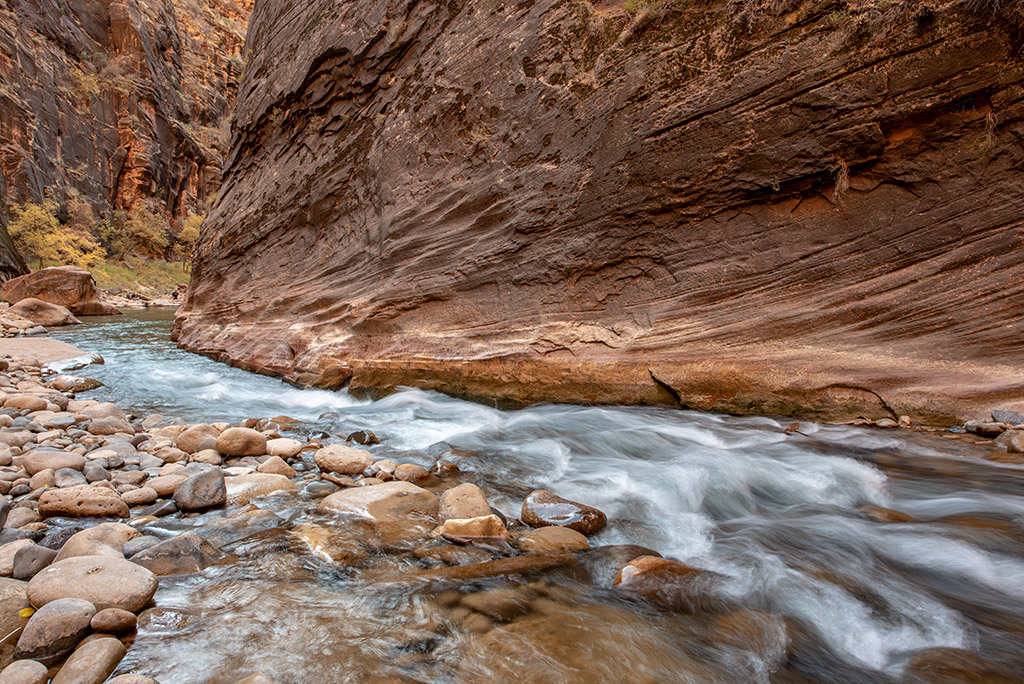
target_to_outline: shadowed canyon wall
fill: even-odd
[[[138,0],[3,0],[0,4],[0,198],[2,206],[52,198],[60,208],[74,190],[103,217],[115,209],[129,209],[137,199],[152,199],[172,220],[202,209],[219,186],[220,170],[228,139],[228,119],[242,71],[244,34],[253,0]]]
[[[732,412],[769,412],[824,419],[909,413],[919,422],[943,422],[1024,398],[1024,74],[1014,33],[977,3],[782,2],[663,2],[627,7],[568,0],[437,2],[390,0],[266,0],[254,9],[248,37],[251,57],[240,91],[222,191],[202,231],[188,296],[176,324],[177,339],[187,348],[302,383],[370,389],[411,385],[513,404],[539,400],[679,405]]]

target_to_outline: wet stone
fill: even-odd
[[[122,609],[113,608],[109,608],[98,612],[93,616],[90,622],[91,628],[98,632],[115,633],[128,632],[134,630],[137,624],[137,619],[135,614]]]
[[[146,549],[158,544],[162,541],[159,537],[144,534],[137,537],[126,542],[123,547],[123,555],[127,558],[131,559],[136,554]]]
[[[131,562],[103,556],[81,556],[54,563],[41,571],[28,583],[28,597],[33,606],[40,607],[60,598],[80,598],[91,602],[98,610],[114,607],[136,612],[145,606],[153,596],[157,587],[157,577],[146,568]]]
[[[227,494],[223,472],[219,469],[213,468],[194,475],[183,481],[175,488],[173,499],[179,509],[185,511],[195,511],[223,505],[227,499]]]
[[[46,684],[49,679],[47,667],[38,661],[30,660],[19,660],[10,664],[0,672],[0,684]]]
[[[555,525],[564,526],[586,535],[594,534],[605,527],[607,520],[605,514],[596,508],[562,498],[546,490],[535,490],[528,495],[523,504],[521,514],[522,521],[532,527]]]
[[[568,527],[546,526],[534,530],[529,534],[519,539],[518,546],[523,550],[532,553],[545,553],[574,552],[589,549],[589,543],[584,535]]]
[[[28,580],[35,576],[38,572],[53,562],[57,555],[58,551],[34,544],[20,548],[14,556],[13,575],[14,579],[23,580]]]
[[[124,657],[126,650],[124,646],[118,639],[110,637],[102,637],[83,644],[71,655],[53,679],[51,684],[100,684],[106,680]]]
[[[235,427],[227,429],[216,438],[216,450],[222,454],[229,456],[258,456],[266,453],[267,443],[266,437],[259,432],[250,428]]]
[[[158,576],[191,573],[198,572],[216,561],[220,555],[214,547],[194,533],[188,532],[151,546],[132,556],[131,561],[145,567]]]
[[[70,652],[90,630],[90,621],[97,611],[89,601],[73,598],[66,598],[52,601],[42,607],[33,614],[24,628],[15,648],[14,658],[36,660],[46,664],[51,663]]]

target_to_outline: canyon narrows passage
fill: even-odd
[[[327,523],[315,507],[324,494],[299,472],[300,492],[252,500],[256,507],[277,514],[279,522],[257,535],[223,547],[224,558],[199,573],[165,577],[121,669],[153,675],[162,683],[231,682],[259,670],[275,681],[613,681],[627,671],[629,681],[801,681],[896,682],[922,652],[939,663],[943,647],[971,650],[1013,667],[1024,652],[1024,539],[1017,523],[1024,511],[1024,475],[1019,468],[981,460],[988,449],[940,436],[804,423],[799,434],[783,434],[787,422],[764,417],[731,417],[670,409],[540,405],[517,411],[502,411],[419,390],[402,391],[373,403],[326,391],[301,390],[182,351],[168,341],[169,314],[151,312],[101,320],[57,333],[60,338],[105,355],[107,364],[77,371],[107,383],[87,396],[192,422],[265,417],[285,413],[304,422],[291,435],[323,430],[334,440],[358,429],[372,429],[382,438],[373,455],[428,467],[441,458],[459,466],[437,490],[465,481],[480,485],[495,509],[516,518],[525,495],[539,486],[604,510],[610,521],[575,565],[508,579],[458,583],[409,585],[394,580],[433,564],[429,555],[375,552],[352,530],[336,526],[334,540],[318,548],[308,540],[309,527]],[[682,613],[624,597],[610,587],[615,544],[641,545],[714,574],[709,609]],[[493,605],[473,598],[509,591],[513,609],[489,618],[502,627],[480,634],[462,627],[467,603],[487,612]],[[237,513],[237,508],[150,523],[147,533],[168,537]],[[862,507],[896,508],[909,516],[905,522],[881,521]],[[347,563],[330,560],[325,551],[350,553]],[[467,560],[492,554],[463,546]],[[308,452],[302,457],[307,473],[316,472]]]

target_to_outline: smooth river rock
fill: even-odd
[[[319,504],[318,510],[342,515],[354,522],[368,527],[375,543],[386,548],[407,548],[424,539],[433,527],[439,504],[438,498],[432,493],[408,482],[394,481],[367,487],[360,487],[345,489],[328,496]]]
[[[12,663],[5,668],[0,673],[0,684],[46,684],[49,679],[47,667],[37,661],[31,660],[20,660]]]
[[[129,508],[115,491],[97,486],[82,485],[61,489],[52,489],[43,492],[39,499],[39,513],[45,517],[57,516],[80,517],[117,517],[126,518],[130,516]]]
[[[545,526],[536,529],[519,539],[518,546],[523,550],[532,553],[552,553],[581,551],[589,548],[589,543],[584,535],[568,527],[554,526]]]
[[[607,522],[605,514],[596,508],[562,498],[546,490],[535,490],[529,494],[522,505],[521,516],[522,521],[532,527],[555,525],[567,527],[586,535],[594,534],[604,528]]]
[[[51,684],[103,684],[125,656],[126,650],[120,640],[112,637],[103,637],[85,642],[70,656],[56,676],[52,679]]]
[[[215,547],[193,532],[188,532],[150,546],[131,557],[131,562],[136,563],[148,569],[158,576],[193,573],[198,572],[216,561],[220,556]]]
[[[87,462],[86,458],[78,454],[68,452],[39,449],[21,456],[21,463],[29,475],[34,475],[44,470],[49,469],[55,471],[64,468],[70,468],[76,470],[82,470]]]
[[[36,660],[48,664],[70,652],[89,633],[91,620],[97,611],[93,604],[85,600],[74,598],[64,598],[52,601],[43,606],[32,615],[24,628],[15,648],[14,658]]]
[[[477,485],[470,483],[464,483],[445,491],[440,496],[438,517],[442,521],[451,519],[470,518],[492,514],[490,507],[482,490]]]
[[[202,472],[192,475],[180,483],[174,490],[173,499],[178,508],[183,511],[196,511],[222,505],[227,501],[224,473],[218,468],[211,468]]]
[[[266,453],[267,439],[262,433],[250,428],[233,427],[225,430],[216,438],[216,450],[222,454],[229,456],[259,456]]]
[[[346,475],[360,475],[368,467],[374,463],[374,457],[367,451],[339,444],[332,444],[318,450],[314,456],[315,463],[320,470],[327,473],[334,473]]]
[[[126,560],[100,556],[81,556],[54,563],[41,571],[28,583],[28,598],[32,605],[38,608],[60,598],[80,598],[90,602],[99,610],[107,608],[120,608],[136,613],[144,607],[154,595],[158,585],[157,577],[146,568]]]
[[[227,502],[231,505],[245,505],[252,499],[281,492],[289,493],[298,491],[298,486],[288,478],[282,475],[269,473],[251,473],[225,479]]]

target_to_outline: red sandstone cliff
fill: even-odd
[[[177,219],[200,209],[219,186],[220,170],[227,141],[228,119],[243,66],[242,49],[251,0],[3,0],[0,11],[0,203],[5,209],[9,204],[51,197],[61,206],[74,189],[102,215],[131,206],[138,198],[154,198],[167,215]]]
[[[187,348],[311,384],[367,388],[406,384],[507,401],[665,403],[736,412],[775,412],[824,418],[860,414],[911,413],[918,420],[942,421],[1024,399],[1024,68],[1011,33],[972,2],[658,2],[635,14],[614,3],[556,0],[448,3],[375,0],[290,2],[267,0],[253,12],[248,48],[252,56],[236,107],[236,124],[221,194],[204,227],[187,300],[178,315],[177,338]]]

